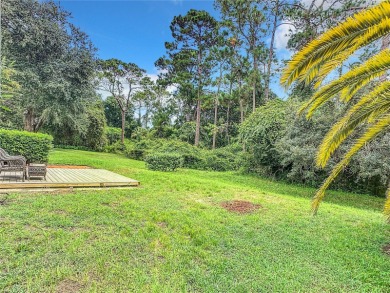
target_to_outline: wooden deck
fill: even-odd
[[[92,187],[118,187],[139,186],[139,182],[133,179],[117,174],[113,172],[101,169],[73,169],[49,168],[47,170],[46,180],[40,177],[27,179],[23,182],[21,178],[21,172],[17,173],[0,173],[0,189],[22,189],[45,188],[68,188],[75,187],[73,188]]]

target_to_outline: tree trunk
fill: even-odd
[[[34,132],[35,130],[35,125],[34,127],[35,121],[35,117],[32,109],[30,108],[26,110],[25,109],[24,116],[24,129],[25,131]]]
[[[226,120],[227,118],[226,127],[226,135],[228,143],[229,145],[230,143],[229,131],[230,119],[230,110],[231,102],[230,98],[232,97],[232,93],[233,83],[230,79],[229,93],[229,97],[227,111]]]
[[[255,52],[253,58],[254,58],[253,63],[253,67],[254,73],[253,82],[252,99],[252,111],[255,112],[256,108],[256,83],[257,73],[256,75],[257,67],[257,60],[255,54]]]
[[[242,81],[240,79],[239,84],[239,101],[240,117],[240,123],[242,124],[244,121],[244,111],[242,95],[241,90],[242,85]]]
[[[213,136],[212,149],[214,150],[216,146],[217,127],[217,123],[218,109],[218,100],[216,97],[215,101],[214,112],[214,123]]]
[[[197,101],[196,116],[196,124],[195,141],[195,146],[197,146],[199,145],[200,137],[200,126],[201,108],[201,102],[199,97]]]
[[[139,102],[138,115],[139,116],[138,119],[138,123],[140,127],[142,127],[141,112],[141,102]]]
[[[227,119],[226,126],[226,135],[228,144],[230,144],[229,129],[230,109],[230,101],[228,101],[227,113],[226,118]]]
[[[268,60],[266,77],[265,88],[265,102],[269,101],[270,84],[271,70],[273,57],[274,51],[274,43],[277,26],[277,22],[279,13],[279,1],[276,1],[275,6],[275,11],[273,25],[271,39],[269,52],[269,56]]]
[[[202,53],[199,49],[198,56],[198,96],[196,112],[196,123],[195,142],[194,141],[195,146],[198,146],[199,145],[200,137],[200,125],[201,107],[201,99],[200,101],[201,95],[201,77],[202,71],[201,66],[202,54]]]
[[[44,122],[44,118],[43,120],[42,117],[38,118],[35,114],[33,109],[32,108],[28,108],[24,113],[24,130],[31,132],[38,132],[38,131],[42,126]]]
[[[240,110],[240,123],[242,124],[244,121],[244,113],[243,104],[243,100],[240,96],[239,106]]]
[[[223,73],[223,69],[222,64],[219,69],[220,71],[218,84],[217,93],[215,100],[214,117],[214,125],[213,136],[212,149],[214,150],[216,146],[217,127],[218,117],[218,99],[220,91],[220,89],[222,81]]]
[[[121,131],[121,140],[122,144],[124,144],[125,132],[125,120],[126,112],[125,110],[121,110],[121,118],[122,122],[121,127],[122,128]]]
[[[147,105],[145,112],[144,119],[145,125],[145,129],[148,129],[149,111],[148,107]]]

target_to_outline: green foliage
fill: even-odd
[[[106,120],[103,109],[102,104],[99,103],[94,106],[88,107],[87,114],[87,118],[89,123],[86,134],[84,138],[85,144],[88,147],[93,150],[102,151],[107,143],[107,139],[105,133],[106,124]]]
[[[69,125],[56,128],[53,128],[50,133],[54,136],[54,142],[56,146],[60,146],[84,147],[89,150],[102,151],[107,143],[107,139],[105,133],[106,122],[103,108],[101,102],[97,101],[89,104],[82,118],[74,128]]]
[[[167,153],[172,153],[179,154],[183,159],[183,167],[187,168],[198,169],[204,169],[205,164],[204,151],[188,143],[175,140],[160,140],[160,143],[155,146],[155,151]]]
[[[203,155],[205,163],[200,169],[206,170],[221,171],[233,171],[237,170],[241,167],[242,163],[241,159],[242,157],[242,146],[235,144],[230,145],[222,148],[218,148],[214,150],[203,150]]]
[[[240,165],[240,154],[239,146],[235,145],[229,147],[212,150],[201,149],[188,143],[177,140],[173,140],[150,138],[145,138],[138,141],[125,140],[125,144],[120,143],[119,141],[105,148],[106,152],[119,153],[119,154],[124,153],[129,158],[137,160],[148,160],[146,159],[149,155],[160,154],[173,154],[178,155],[182,159],[181,166],[185,168],[203,170],[228,171],[237,170]]]
[[[134,63],[127,63],[117,59],[114,58],[106,60],[100,60],[97,62],[98,66],[98,76],[100,88],[105,91],[110,93],[116,102],[118,107],[113,107],[113,103],[109,104],[111,109],[113,108],[119,110],[121,117],[121,127],[122,131],[121,140],[124,144],[126,125],[126,119],[131,108],[131,100],[137,92],[136,90],[140,88],[144,79],[145,70],[140,68]],[[107,107],[105,107],[107,113]]]
[[[95,49],[86,34],[70,23],[70,14],[57,5],[54,1],[36,1],[24,0],[22,1],[2,1],[2,31],[3,37],[2,50],[13,63],[18,72],[16,81],[20,86],[19,94],[15,97],[17,102],[11,104],[13,111],[17,112],[18,116],[24,116],[24,124],[25,130],[36,132],[44,127],[45,131],[54,132],[61,127],[73,132],[84,126],[86,107],[90,101],[95,99],[94,82],[95,59]]]
[[[183,159],[181,155],[177,154],[169,153],[153,153],[145,157],[145,160],[147,168],[151,170],[166,171],[175,171],[176,169],[181,167],[183,163]]]
[[[126,138],[124,143],[123,144],[120,140],[115,142],[115,143],[107,145],[104,150],[106,152],[117,154],[126,154],[127,150],[131,149],[133,147],[133,143],[131,142],[127,139]]]
[[[325,178],[325,173],[315,166],[315,160],[317,149],[323,136],[326,134],[326,129],[331,126],[335,119],[340,113],[342,109],[335,109],[334,104],[330,104],[315,115],[312,119],[308,120],[303,117],[296,117],[296,113],[301,103],[291,99],[288,102],[287,114],[285,118],[287,124],[285,134],[280,137],[276,143],[276,149],[279,155],[280,160],[279,162],[285,172],[286,179],[291,182],[317,187]]]
[[[143,160],[149,149],[146,143],[146,141],[140,141],[142,142],[137,142],[133,144],[129,147],[126,147],[125,152],[126,156],[129,158],[137,160]]]
[[[108,141],[109,145],[111,145],[121,140],[121,128],[113,127],[106,127],[105,130],[105,134]]]
[[[239,137],[245,146],[250,155],[247,158],[251,160],[248,164],[254,166],[267,166],[271,168],[270,172],[278,170],[280,163],[280,159],[277,151],[275,148],[275,143],[284,133],[286,125],[286,121],[285,117],[286,113],[286,102],[277,99],[269,102],[263,106],[260,107],[253,113],[240,125],[239,132]]]
[[[32,133],[23,131],[9,130],[0,129],[0,147],[7,151],[10,155],[21,155],[25,157],[28,162],[40,163],[47,162],[50,149],[52,148],[52,141],[53,139],[50,135],[38,133]]]
[[[139,141],[149,138],[149,134],[150,134],[148,130],[142,127],[139,127],[135,128],[131,136],[132,139]]]
[[[3,105],[4,100],[11,99],[19,89],[20,85],[15,81],[15,76],[17,72],[14,68],[12,63],[7,60],[3,57],[2,56],[1,63],[1,77],[0,75],[1,83],[1,91],[0,104],[0,108],[7,109],[9,109]]]

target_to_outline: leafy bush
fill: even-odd
[[[277,99],[269,102],[263,106],[259,107],[254,113],[250,115],[240,127],[239,132],[239,137],[246,147],[251,156],[247,158],[251,160],[248,164],[252,169],[248,171],[253,171],[253,167],[266,166],[270,169],[271,172],[274,172],[280,168],[280,159],[278,151],[276,149],[276,142],[284,135],[286,126],[286,121],[285,117],[286,113],[286,102]]]
[[[178,168],[182,166],[183,162],[183,158],[179,154],[161,153],[154,153],[145,157],[145,161],[148,169],[152,170],[165,171],[174,171]]]
[[[183,159],[183,167],[187,168],[198,169],[205,169],[204,151],[188,143],[180,141],[174,140],[160,140],[160,143],[155,146],[154,151],[162,153],[173,153],[181,155]]]
[[[144,139],[147,139],[149,135],[149,131],[147,129],[140,127],[136,127],[138,128],[135,128],[131,135],[131,138],[135,140],[140,141]]]
[[[117,153],[125,153],[126,156],[132,159],[139,160],[145,160],[151,154],[174,154],[182,158],[181,167],[193,169],[204,170],[226,171],[237,170],[240,165],[239,157],[240,158],[241,147],[237,145],[227,147],[215,150],[214,151],[202,149],[185,142],[177,140],[157,139],[142,139],[139,141],[132,141],[126,140],[125,145],[122,145],[119,141],[110,146],[106,147],[106,151]]]
[[[88,108],[87,113],[88,122],[88,127],[85,135],[80,136],[84,141],[83,145],[87,146],[93,150],[102,151],[107,144],[107,139],[105,133],[106,123],[106,119],[104,115],[104,110],[102,104],[98,103],[98,104],[92,106]]]
[[[48,155],[52,145],[53,138],[49,135],[38,133],[34,133],[22,131],[0,129],[0,147],[7,151],[11,155],[21,155],[25,157],[28,162],[38,162],[42,163],[48,161]]]
[[[149,154],[154,147],[160,143],[156,140],[152,140],[146,139],[145,140],[141,140],[134,143],[129,147],[127,147],[125,152],[126,156],[132,159],[139,160],[144,160],[144,159],[148,153]]]
[[[239,158],[240,158],[238,154],[237,155],[225,149],[221,148],[222,149],[217,149],[213,151],[207,151],[206,160],[206,168],[215,171],[228,171],[237,170],[239,166]]]
[[[118,154],[126,154],[128,149],[131,149],[133,145],[133,143],[126,139],[124,144],[120,141],[118,141],[112,144],[105,147],[104,151],[106,152]]]
[[[104,114],[104,110],[100,102],[96,101],[96,102],[86,105],[86,111],[79,115],[77,119],[69,119],[65,123],[57,125],[51,125],[45,128],[54,136],[54,144],[56,147],[65,146],[68,148],[93,150],[94,151],[103,151],[107,143],[107,139],[105,133],[106,120]]]
[[[111,145],[121,140],[121,128],[111,127],[106,127],[105,130],[105,134],[108,141],[109,145]]]

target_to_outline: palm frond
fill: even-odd
[[[338,79],[333,81],[316,92],[309,101],[304,104],[300,109],[300,113],[308,109],[307,117],[309,118],[313,115],[314,111],[324,103],[338,94],[341,94],[341,100],[347,101],[360,89],[372,80],[381,76],[388,70],[390,69],[390,50],[386,49],[372,57],[364,63],[351,70]]]
[[[386,193],[386,197],[385,206],[383,210],[383,213],[387,219],[387,220],[390,224],[390,187],[388,187]]]
[[[356,14],[334,28],[329,30],[318,38],[310,43],[303,49],[294,56],[285,69],[281,78],[281,84],[287,87],[297,80],[309,83],[317,77],[321,82],[325,75],[330,72],[355,51],[390,33],[390,1],[384,1],[378,5]],[[322,66],[329,66],[318,75]],[[330,61],[328,65],[325,64]]]
[[[364,122],[372,122],[380,116],[390,111],[390,80],[381,84],[371,92],[361,98],[331,129],[326,135],[319,148],[317,159],[317,165],[320,167],[324,167],[334,152],[343,142],[354,131],[355,127]]]
[[[324,182],[314,197],[312,203],[312,207],[313,215],[317,213],[319,205],[325,196],[325,192],[333,181],[338,175],[349,163],[354,154],[356,154],[366,143],[370,141],[378,134],[390,125],[390,114],[386,114],[381,118],[376,121],[376,123],[368,127],[365,133],[358,139],[347,153],[343,158],[333,169],[329,176]]]
[[[390,187],[389,187],[386,193],[386,199],[384,207],[384,214],[387,219],[387,220],[390,224]]]

